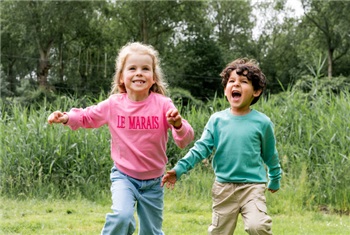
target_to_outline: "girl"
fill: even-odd
[[[136,208],[139,219],[139,235],[156,235],[163,234],[162,229],[163,198],[164,190],[161,186],[161,180],[167,162],[166,149],[168,138],[167,132],[170,128],[175,142],[182,149],[194,139],[194,131],[188,122],[181,117],[170,98],[166,97],[166,87],[160,65],[157,51],[151,46],[136,42],[127,44],[121,49],[116,61],[116,71],[110,97],[96,105],[81,109],[74,108],[67,112],[55,111],[48,118],[48,123],[62,123],[74,130],[80,127],[85,128],[97,128],[107,124],[111,134],[111,157],[114,163],[110,173],[113,213],[107,213],[105,224],[101,234],[111,234],[126,235],[133,234],[135,227],[134,208]]]

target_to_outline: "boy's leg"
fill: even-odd
[[[106,219],[104,227],[100,235],[131,235],[135,230],[134,208],[135,204],[135,190],[136,190],[134,186],[125,175],[122,174],[114,168],[112,168],[111,179],[112,183],[111,187],[112,199],[112,207],[113,213],[109,213],[106,215]]]
[[[163,235],[162,228],[163,217],[164,197],[164,188],[160,186],[161,182],[161,177],[150,180],[142,181],[142,186],[138,189],[139,193],[137,207],[137,211],[139,219],[140,226],[139,235]]]
[[[228,235],[233,234],[236,226],[240,208],[238,199],[235,191],[237,187],[236,184],[230,183],[220,183],[215,181],[212,188],[212,196],[213,202],[212,211],[212,222],[208,229],[208,235],[221,235],[223,234]]]
[[[272,222],[271,218],[267,214],[267,208],[266,203],[265,192],[266,188],[264,184],[253,184],[247,189],[242,192],[242,200],[246,202],[241,206],[241,212],[245,227],[246,232],[251,235],[272,235]]]

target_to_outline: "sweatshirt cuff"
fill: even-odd
[[[279,190],[280,186],[280,181],[270,181],[268,184],[268,189],[277,190]]]
[[[182,168],[181,166],[177,165],[172,169],[175,170],[176,174],[177,181],[178,180],[180,180],[180,177],[185,173],[186,173]]]

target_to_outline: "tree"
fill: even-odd
[[[224,59],[227,63],[239,57],[252,57],[252,46],[253,42],[252,37],[252,32],[254,25],[252,14],[252,8],[249,1],[210,1],[207,13],[207,15],[212,25],[213,35],[221,49]]]
[[[304,9],[306,19],[314,25],[318,30],[312,38],[314,42],[322,48],[325,48],[327,52],[328,68],[328,77],[331,78],[334,72],[333,67],[334,63],[348,53],[350,44],[349,36],[350,34],[350,17],[349,13],[350,9],[350,2],[346,1],[336,1],[326,0],[322,1],[314,0],[302,0],[302,4]]]
[[[6,1],[2,7],[2,11],[4,15],[3,25],[6,35],[10,35],[5,40],[6,51],[10,53],[9,49],[11,48],[10,42],[13,40],[22,46],[23,51],[13,51],[9,58],[16,58],[16,53],[22,54],[25,53],[32,58],[37,58],[37,64],[36,69],[31,62],[26,64],[30,67],[28,73],[32,74],[32,71],[36,71],[36,75],[35,79],[38,83],[39,87],[45,89],[49,88],[48,80],[49,72],[52,66],[50,61],[56,52],[62,57],[63,48],[61,47],[66,42],[75,37],[74,34],[89,24],[90,18],[88,14],[92,12],[91,2],[73,2],[51,1]],[[56,46],[61,49],[55,51]],[[61,77],[63,72],[62,66]]]

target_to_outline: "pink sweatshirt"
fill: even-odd
[[[186,120],[182,119],[182,127],[178,130],[168,123],[166,119],[166,112],[170,109],[175,107],[170,98],[156,93],[151,93],[147,99],[139,102],[129,100],[126,93],[113,95],[96,105],[81,109],[73,108],[67,113],[69,117],[67,124],[73,131],[79,128],[97,128],[107,124],[111,134],[111,156],[116,167],[124,173],[134,178],[142,180],[150,179],[159,177],[164,173],[167,160],[166,152],[168,137],[168,129],[171,129],[175,143],[181,148],[186,147],[194,138],[194,132],[191,126]]]

